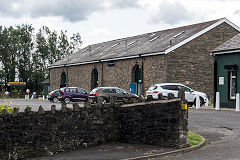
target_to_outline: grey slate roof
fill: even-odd
[[[144,34],[110,41],[90,45],[73,54],[68,57],[57,62],[49,66],[49,68],[52,68],[60,66],[67,65],[71,64],[71,65],[96,61],[111,59],[117,58],[121,58],[147,54],[159,52],[163,52],[175,45],[198,33],[203,30],[221,20],[223,19],[219,19],[215,20],[191,25],[170,29],[159,31]]]
[[[239,34],[235,36],[221,45],[216,48],[212,51],[213,53],[225,51],[235,50],[240,49],[240,34]]]

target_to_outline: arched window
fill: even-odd
[[[91,75],[91,89],[98,87],[98,73],[97,69],[93,69]]]
[[[65,72],[62,72],[61,77],[60,88],[65,87],[66,87],[66,76]]]
[[[135,65],[132,70],[132,82],[137,83],[141,83],[142,81],[142,72],[139,66],[140,65]]]
[[[140,67],[138,66],[140,65],[135,65],[132,70],[132,75],[131,80],[134,84],[135,82],[136,88],[136,94],[141,95],[143,94],[142,83],[142,71]]]

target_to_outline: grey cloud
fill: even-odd
[[[153,15],[150,20],[150,23],[154,23],[156,24],[161,22],[166,24],[170,24],[171,25],[176,24],[183,20],[187,20],[191,19],[192,16],[193,18],[194,13],[189,12],[180,2],[172,2],[164,1],[160,3],[157,14]]]
[[[234,13],[234,14],[239,15],[240,15],[240,10],[236,10]]]
[[[139,5],[137,0],[113,0],[110,2],[114,8],[127,8],[136,7],[140,7],[140,5]]]
[[[72,22],[84,20],[86,19],[93,13],[100,10],[105,10],[115,8],[121,8],[138,7],[137,0],[136,1],[130,0],[10,0],[12,1],[6,0],[1,0],[0,3],[0,15],[17,18],[21,16],[30,16],[33,18],[45,17],[50,16],[58,16],[63,18],[64,19]],[[109,2],[110,6],[103,5]]]

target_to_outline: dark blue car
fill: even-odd
[[[89,92],[86,90],[82,88],[74,87],[65,87],[60,89],[60,96],[59,94],[58,100],[62,102],[68,103],[72,101],[72,102],[81,101],[87,101],[89,97]]]

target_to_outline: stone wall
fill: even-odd
[[[33,157],[46,155],[50,155],[54,153],[66,151],[79,149],[79,148],[91,146],[115,140],[114,130],[113,108],[106,105],[100,108],[93,105],[88,108],[80,108],[76,105],[73,110],[64,107],[62,110],[55,110],[54,108],[50,111],[45,111],[41,110],[37,112],[28,111],[24,113],[11,114],[5,115],[0,115],[0,157],[18,157],[17,159],[20,159],[24,157]]]
[[[175,82],[184,84],[194,89],[195,90],[203,92],[210,95],[212,98],[214,87],[214,58],[210,55],[210,51],[217,47],[234,36],[239,33],[238,31],[227,24],[224,23],[211,30],[177,49],[173,52],[169,53],[166,57],[167,63],[167,82]]]
[[[6,114],[4,113],[0,115],[0,159],[7,159],[7,157],[19,159],[28,157],[32,157],[55,154],[55,153],[83,148],[113,141],[118,142],[148,144],[153,144],[163,146],[183,147],[188,145],[187,133],[188,129],[187,111],[181,111],[180,102],[177,98],[176,100],[164,101],[143,102],[126,105],[121,105],[121,103],[85,105],[85,107],[81,109],[78,105],[74,105],[72,110],[63,106],[61,110],[56,110],[53,105],[51,111],[45,111],[40,107],[39,112],[33,112],[28,109],[23,113]]]
[[[116,110],[117,114],[118,124],[118,138],[120,142],[128,143],[151,144],[163,146],[178,147],[186,147],[188,144],[188,124],[187,113],[186,111],[182,111],[180,106],[179,101],[173,100],[168,102],[164,101],[158,101],[146,103],[140,103],[136,104],[124,105]]]

